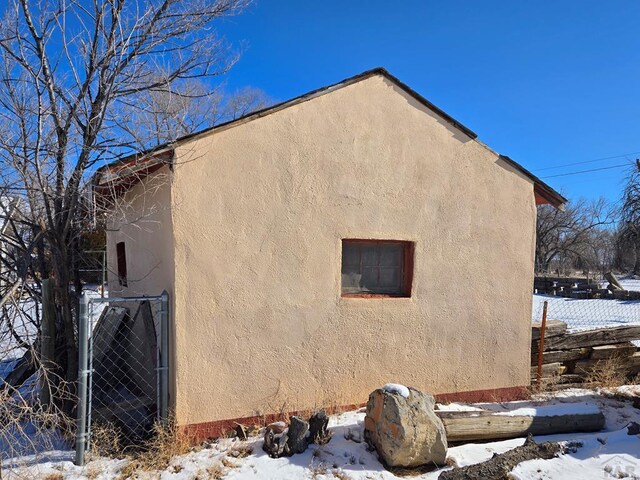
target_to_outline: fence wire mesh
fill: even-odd
[[[577,331],[616,327],[628,325],[640,325],[640,281],[635,279],[623,280],[624,290],[608,290],[606,280],[592,279],[582,282],[571,279],[536,279],[536,289],[533,297],[532,322],[541,322],[544,302],[548,302],[547,319],[552,320],[558,320],[566,323],[569,331]]]
[[[131,448],[141,447],[152,434],[157,423],[166,419],[167,391],[167,325],[168,317],[166,295],[154,297],[111,299],[91,299],[87,301],[84,317],[86,324],[86,334],[80,334],[86,341],[86,361],[82,359],[83,349],[81,344],[81,364],[86,363],[85,378],[86,394],[81,384],[79,389],[78,440],[77,461],[82,463],[86,451],[90,448],[96,432],[105,433],[110,437],[109,441],[122,447]]]

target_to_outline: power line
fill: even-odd
[[[633,163],[626,163],[624,164],[620,164],[612,166],[604,167],[593,169],[585,170],[554,175],[542,177],[543,178],[554,178],[559,177],[576,175],[581,174],[594,172],[598,171],[611,169],[625,167],[629,167]]]
[[[632,155],[640,154],[640,150],[636,152],[632,152],[608,157],[604,157],[596,159],[570,163],[561,165],[557,165],[552,167],[548,167],[532,170],[535,172],[557,169],[578,165],[603,161],[624,157]]]

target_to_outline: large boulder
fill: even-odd
[[[376,449],[381,460],[389,467],[416,467],[429,464],[444,465],[447,451],[447,442],[445,429],[441,421],[434,413],[434,398],[413,388],[408,388],[398,385],[387,385],[370,393],[367,405],[365,421],[365,437],[369,444]]]

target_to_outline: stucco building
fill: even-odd
[[[559,207],[566,199],[516,163],[478,141],[475,134],[384,70],[376,69],[245,117],[187,137],[104,168],[94,178],[97,193],[116,192],[119,204],[107,237],[111,296],[170,293],[172,325],[171,400],[178,424],[214,434],[228,419],[242,419],[275,412],[364,403],[373,389],[387,382],[403,383],[448,398],[475,399],[516,398],[529,386],[531,302],[534,262],[536,204],[549,203]]]

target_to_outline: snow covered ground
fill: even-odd
[[[579,299],[567,298],[550,295],[533,294],[532,322],[541,322],[544,301],[548,301],[548,319],[559,320],[567,323],[569,330],[574,331],[608,327],[614,327],[628,325],[640,325],[640,301],[605,299]],[[623,287],[629,290],[640,291],[640,280],[631,278],[625,278],[620,280]],[[604,282],[603,289],[608,283]]]
[[[36,315],[36,308],[40,309],[40,305],[36,303],[33,299],[22,299],[17,302],[16,306],[10,305],[8,308],[7,316],[11,321],[11,326],[16,334],[27,344],[33,344],[36,340],[38,330],[37,325],[39,316]],[[8,362],[21,358],[25,354],[25,349],[18,343],[9,326],[6,317],[0,319],[0,379],[10,371]],[[90,313],[92,320],[93,325],[107,304],[93,304]],[[94,285],[88,285],[84,287],[84,292],[91,298],[97,298],[101,296],[98,286]],[[105,297],[108,293],[105,289]]]
[[[331,417],[330,426],[334,436],[328,444],[321,446],[312,445],[305,453],[288,458],[272,459],[262,451],[262,441],[258,436],[245,441],[234,439],[223,439],[204,448],[175,458],[167,469],[160,472],[136,472],[140,479],[184,480],[218,478],[242,480],[255,479],[351,479],[355,480],[400,478],[385,469],[363,440],[364,411],[354,411]],[[538,414],[565,413],[569,411],[586,411],[593,408],[590,404],[596,404],[606,416],[606,428],[603,432],[555,435],[535,438],[538,442],[547,440],[583,443],[576,451],[551,460],[535,460],[522,463],[511,472],[514,479],[554,479],[558,480],[619,478],[640,479],[640,439],[638,435],[628,435],[626,427],[631,422],[640,422],[640,410],[634,408],[631,402],[598,394],[588,390],[568,390],[560,393],[537,396],[531,401],[504,404],[494,403],[469,405],[459,404],[439,405],[444,410],[488,409],[508,414],[516,409],[536,409]],[[12,467],[2,478],[19,478],[116,479],[127,463],[125,459],[94,459],[82,468],[72,465],[73,452],[51,451],[38,458],[28,457],[14,460]],[[471,443],[449,449],[448,459],[451,465],[463,466],[489,460],[494,453],[502,453],[523,443],[524,438],[486,443]],[[443,469],[437,470],[411,477],[417,479],[436,479]],[[623,387],[624,393],[640,395],[640,386]],[[252,450],[245,458],[239,453]]]

